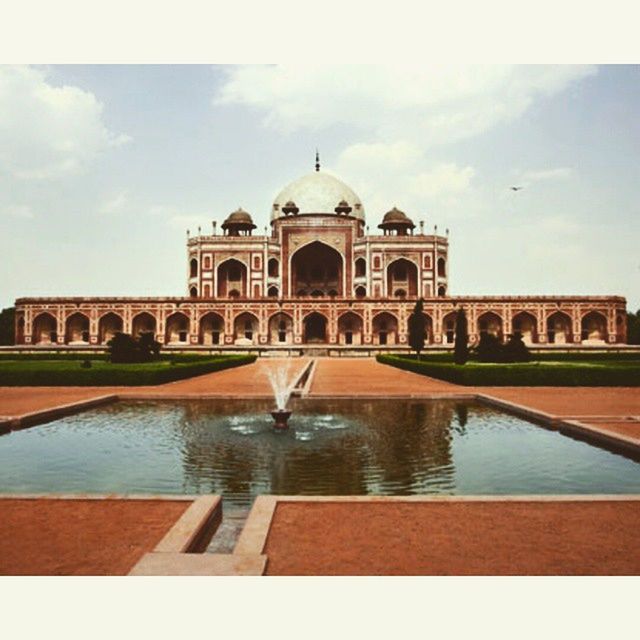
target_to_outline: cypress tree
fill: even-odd
[[[11,307],[2,310],[0,313],[0,345],[13,345],[15,341],[14,339],[15,323],[15,307]]]
[[[467,361],[469,356],[468,341],[468,325],[466,315],[463,308],[459,308],[456,315],[454,355],[454,362],[459,365],[464,365]]]
[[[412,349],[416,351],[418,359],[420,359],[420,352],[424,349],[426,326],[426,319],[423,313],[423,301],[421,297],[416,303],[413,311],[408,320],[409,339],[409,343]]]

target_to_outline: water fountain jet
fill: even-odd
[[[276,409],[270,413],[274,420],[274,428],[278,430],[286,430],[288,427],[288,420],[291,415],[291,411],[287,410],[286,406],[293,390],[293,380],[290,379],[290,361],[287,361],[285,366],[277,365],[273,368],[267,369],[266,374],[273,390],[276,407]]]

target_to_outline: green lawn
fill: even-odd
[[[378,355],[377,360],[382,363],[436,378],[467,386],[640,386],[640,359],[632,360],[625,358],[618,359],[611,355],[609,359],[579,360],[550,360],[503,364],[472,362],[460,366],[450,362],[427,359],[417,360],[414,356]]]
[[[102,359],[90,359],[91,368],[83,368],[81,363],[89,358],[55,360],[47,359],[32,359],[27,356],[0,359],[0,386],[140,386],[155,385],[213,372],[250,363],[256,360],[256,355],[226,355],[224,356],[199,356],[188,358],[175,356],[155,362],[139,364],[112,364]]]

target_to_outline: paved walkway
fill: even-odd
[[[405,371],[381,364],[372,358],[341,358],[318,358],[309,394],[313,396],[371,396],[380,397],[435,394],[459,394],[465,392],[465,388],[443,381]]]
[[[536,409],[555,416],[570,417],[609,416],[640,416],[640,388],[636,387],[476,387],[475,391],[500,398]]]
[[[640,557],[635,551],[640,517],[639,500],[558,499],[551,497],[540,499],[519,498],[432,500],[372,499],[326,499],[300,498],[295,502],[279,501],[270,525],[264,551],[268,557],[266,575],[639,575]]]

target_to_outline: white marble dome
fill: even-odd
[[[352,209],[349,215],[364,221],[365,217],[364,208],[359,198],[352,189],[336,177],[321,171],[315,171],[294,181],[285,187],[274,200],[271,213],[271,221],[284,216],[283,207],[294,203],[299,215],[306,214],[328,214],[337,215],[335,209],[345,202]]]

